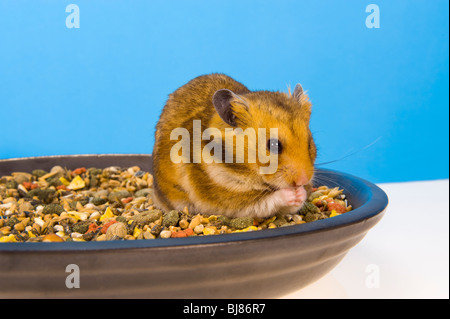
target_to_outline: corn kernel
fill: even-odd
[[[133,232],[133,236],[137,238],[142,232],[138,227],[135,227]]]
[[[114,217],[114,213],[113,215],[111,208],[110,210],[110,207],[108,207],[105,212],[102,216],[100,216],[99,220],[102,221],[108,218],[110,218]]]
[[[78,190],[84,188],[86,185],[83,179],[78,175],[70,182],[70,184],[66,187],[69,189],[74,190]]]
[[[7,236],[0,237],[0,242],[6,243],[9,242],[17,242],[17,241],[14,235],[12,234],[11,234]]]
[[[205,227],[203,230],[203,234],[206,235],[212,235],[216,233],[217,229],[217,228],[213,226],[208,226],[210,227]]]
[[[84,212],[72,211],[67,212],[68,215],[75,218],[77,220],[82,220],[82,221],[86,220],[89,216],[89,214]]]
[[[340,213],[338,213],[334,210],[333,209],[329,217],[332,218],[330,217],[334,217],[340,215]]]
[[[233,231],[236,233],[241,232],[246,232],[251,231],[258,230],[258,227],[256,226],[251,226],[247,227],[241,230],[237,230]]]
[[[276,216],[272,216],[271,218],[264,220],[265,221],[260,224],[262,225],[267,225],[273,222],[276,218]]]
[[[68,186],[70,185],[70,182],[66,179],[64,177],[60,177],[59,179],[63,185]]]
[[[208,221],[211,222],[213,222],[217,220],[217,216],[216,215],[212,215],[208,217]]]

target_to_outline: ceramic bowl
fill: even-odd
[[[332,170],[318,170],[317,175],[330,187],[340,186],[355,209],[340,216],[304,224],[252,232],[196,237],[125,241],[44,243],[0,243],[0,298],[273,298],[282,296],[305,287],[325,275],[341,261],[349,250],[360,242],[368,231],[381,219],[388,204],[388,199],[385,193],[375,185],[360,178]],[[15,171],[29,172],[38,168],[47,170],[56,165],[73,169],[78,167],[139,166],[144,170],[151,170],[151,155],[73,155],[0,160],[0,177]],[[68,288],[66,281],[74,283],[72,276],[79,274],[79,288]]]

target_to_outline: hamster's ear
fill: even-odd
[[[223,121],[233,127],[237,127],[235,114],[233,112],[233,103],[234,105],[238,104],[248,108],[248,105],[244,98],[227,89],[221,89],[216,91],[213,97],[212,101],[215,108],[217,112]]]
[[[296,84],[293,94],[293,96],[295,100],[300,102],[302,98],[303,93],[304,94],[302,86],[298,83],[299,84]]]
[[[292,97],[294,98],[294,100],[298,102],[302,108],[307,110],[310,114],[311,110],[311,103],[308,96],[300,84],[297,84],[295,87]]]

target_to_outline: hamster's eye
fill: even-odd
[[[269,139],[267,142],[267,147],[271,153],[276,154],[281,154],[283,148],[281,142],[277,139]]]

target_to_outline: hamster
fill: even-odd
[[[197,77],[170,94],[156,126],[155,141],[152,157],[153,165],[153,201],[155,206],[165,210],[182,210],[187,206],[191,214],[221,214],[231,218],[240,217],[266,218],[278,214],[296,213],[307,199],[307,191],[314,174],[314,164],[316,157],[316,147],[309,126],[311,111],[311,104],[300,84],[296,85],[294,92],[251,91],[227,75],[216,73]],[[244,140],[244,160],[246,151],[257,150],[258,154],[256,161],[250,162],[250,156],[242,163],[237,143],[237,137],[248,128],[268,133],[269,129],[277,128],[277,138],[268,138],[272,136],[267,133],[265,141],[250,134]],[[263,167],[268,167],[267,162],[263,163],[259,155],[263,155],[277,160],[277,165],[272,173],[261,173]],[[199,127],[203,133],[207,128],[215,128],[214,141],[216,148],[211,148],[212,138],[208,139],[204,133],[201,140],[198,135]],[[183,136],[175,134],[177,128],[191,139],[189,143],[184,142],[185,149],[173,149]],[[214,150],[213,162],[199,161],[199,149],[203,150],[203,155],[208,154],[208,150]],[[180,158],[180,152],[186,151],[185,156]],[[234,141],[236,145],[228,144],[229,141]],[[259,146],[255,146],[250,142],[255,142]]]

